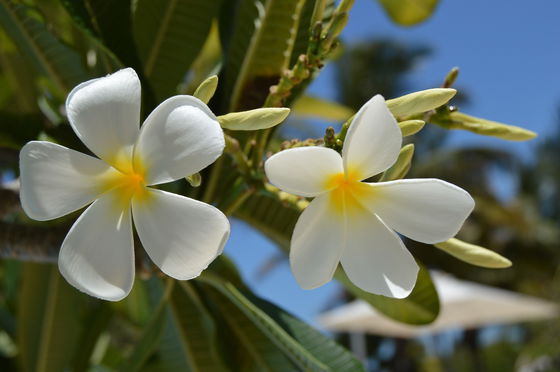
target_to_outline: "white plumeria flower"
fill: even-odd
[[[386,182],[368,183],[362,181],[387,169],[397,160],[402,142],[401,132],[394,118],[388,109],[382,96],[376,95],[359,110],[349,127],[341,155],[332,149],[321,147],[304,147],[285,150],[270,157],[265,164],[265,170],[270,182],[284,191],[301,196],[315,198],[299,217],[291,239],[290,262],[295,278],[304,289],[312,289],[330,281],[340,261],[348,277],[355,285],[368,292],[396,298],[404,298],[410,294],[416,281],[418,270],[417,264],[395,231],[420,242],[433,243],[444,241],[456,234],[475,205],[472,197],[463,189],[438,179],[409,179]]]
[[[203,102],[191,96],[174,96],[161,103],[148,117],[140,129],[140,82],[134,70],[127,68],[105,77],[84,82],[72,90],[66,101],[66,109],[69,121],[76,134],[99,159],[50,142],[34,141],[25,145],[20,154],[21,184],[21,198],[23,209],[30,218],[42,221],[60,217],[92,203],[81,215],[71,228],[62,244],[58,261],[60,271],[68,282],[80,290],[98,298],[115,301],[122,299],[130,292],[134,279],[134,256],[132,218],[139,237],[152,261],[166,274],[177,279],[184,280],[196,277],[221,253],[229,235],[230,225],[225,215],[213,206],[179,195],[148,187],[176,180],[199,171],[212,163],[222,154],[225,144],[222,130],[215,116]]]

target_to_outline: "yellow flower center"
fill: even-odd
[[[140,163],[137,167],[135,163],[135,167],[119,167],[121,170],[113,170],[101,183],[101,193],[112,192],[115,198],[115,207],[121,209],[128,208],[133,197],[134,197],[136,201],[144,201],[149,198],[149,194],[145,184],[145,172]],[[126,172],[122,170],[126,168]]]
[[[330,189],[330,201],[336,213],[347,214],[365,210],[364,207],[360,204],[359,200],[368,196],[371,192],[370,188],[366,184],[362,183],[358,177],[358,173],[350,171],[346,173],[338,173],[330,176],[327,180],[326,186]]]

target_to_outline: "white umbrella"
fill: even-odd
[[[467,329],[478,328],[486,325],[514,323],[554,318],[558,317],[560,308],[556,304],[534,297],[476,283],[457,279],[449,275],[438,272],[432,272],[432,278],[440,296],[441,310],[437,320],[431,324],[423,326],[411,326],[390,319],[378,312],[365,302],[358,300],[326,312],[320,315],[319,322],[324,328],[334,331],[356,333],[368,333],[393,337],[412,338],[422,335],[431,334],[451,329]]]

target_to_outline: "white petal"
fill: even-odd
[[[173,181],[198,172],[212,163],[222,154],[225,144],[223,132],[215,116],[203,102],[193,96],[174,96],[161,103],[148,117],[142,127],[140,136],[136,145],[134,155],[135,167],[146,171],[147,185],[153,185]]]
[[[327,191],[333,187],[328,185],[329,177],[334,175],[343,173],[342,158],[337,152],[331,149],[322,147],[302,147],[282,151],[271,156],[265,163],[265,171],[267,176],[272,184],[285,191],[294,194],[308,197],[315,196]]]
[[[134,70],[127,68],[105,77],[91,80],[83,83],[74,88],[69,95],[66,102],[66,110],[69,121],[77,135],[92,152],[109,163],[118,167],[120,163],[126,160],[130,161],[132,154],[133,146],[137,139],[139,133],[141,92],[140,82]]]
[[[127,296],[132,287],[134,279],[134,256],[131,217],[130,209],[120,210],[114,207],[114,195],[110,192],[94,202],[78,219],[71,228],[62,245],[59,257],[59,270],[69,283],[81,291],[104,300],[117,301]]]
[[[148,196],[143,200],[133,199],[132,207],[135,226],[140,239],[152,261],[166,274],[176,279],[185,280],[197,277],[222,251],[229,236],[230,228],[229,221],[221,211],[211,205],[189,198],[155,189],[147,188]]]
[[[343,148],[344,167],[347,172],[355,172],[360,180],[373,176],[389,168],[396,160],[399,154],[402,142],[402,135],[395,119],[387,107],[384,98],[380,95],[376,95],[365,104],[358,112],[352,122],[347,133]]]
[[[101,193],[99,186],[99,179],[109,173],[114,171],[109,165],[100,160],[56,144],[42,141],[33,141],[26,144],[20,152],[20,166],[21,186],[20,195],[23,209],[30,218],[43,221],[60,217],[81,208],[90,203]]]
[[[360,214],[354,214],[348,219],[346,245],[341,260],[342,265],[349,279],[357,286],[365,291],[394,298],[403,298],[409,295],[415,284],[419,268],[414,259],[397,235],[383,224],[376,216],[365,211]]]
[[[333,213],[329,201],[329,194],[316,197],[303,212],[297,222],[291,239],[290,260],[292,271],[301,288],[308,289],[316,288],[330,281],[337,267],[344,245],[344,237],[345,221],[342,214]]]
[[[444,181],[436,179],[407,179],[373,184],[369,184],[373,191],[371,198],[361,200],[364,205],[372,212],[377,214],[386,224],[403,235],[418,241],[431,244],[448,240],[458,232],[465,220],[474,208],[474,200],[465,190]]]

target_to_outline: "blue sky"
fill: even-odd
[[[348,25],[342,36],[347,44],[375,37],[390,37],[400,41],[426,44],[433,49],[432,55],[418,65],[407,79],[412,91],[438,86],[451,67],[459,66],[461,70],[456,86],[469,92],[471,102],[463,110],[469,114],[524,127],[538,132],[541,139],[553,133],[555,123],[560,121],[558,116],[560,104],[560,24],[557,19],[560,14],[560,0],[543,0],[536,2],[509,0],[472,0],[468,1],[442,0],[433,17],[422,25],[411,28],[404,28],[393,25],[375,0],[356,0]],[[232,235],[225,252],[237,262],[245,278],[257,293],[312,323],[316,315],[336,293],[338,284],[332,283],[311,291],[300,290],[291,274],[287,262],[281,265],[267,277],[257,280],[255,276],[257,269],[278,250],[273,245],[242,222],[233,221]],[[529,161],[536,141],[521,143],[510,142],[455,131],[447,144],[452,146],[482,145],[503,148],[517,153]],[[337,98],[332,66],[327,65],[310,89],[310,93],[331,99]]]

